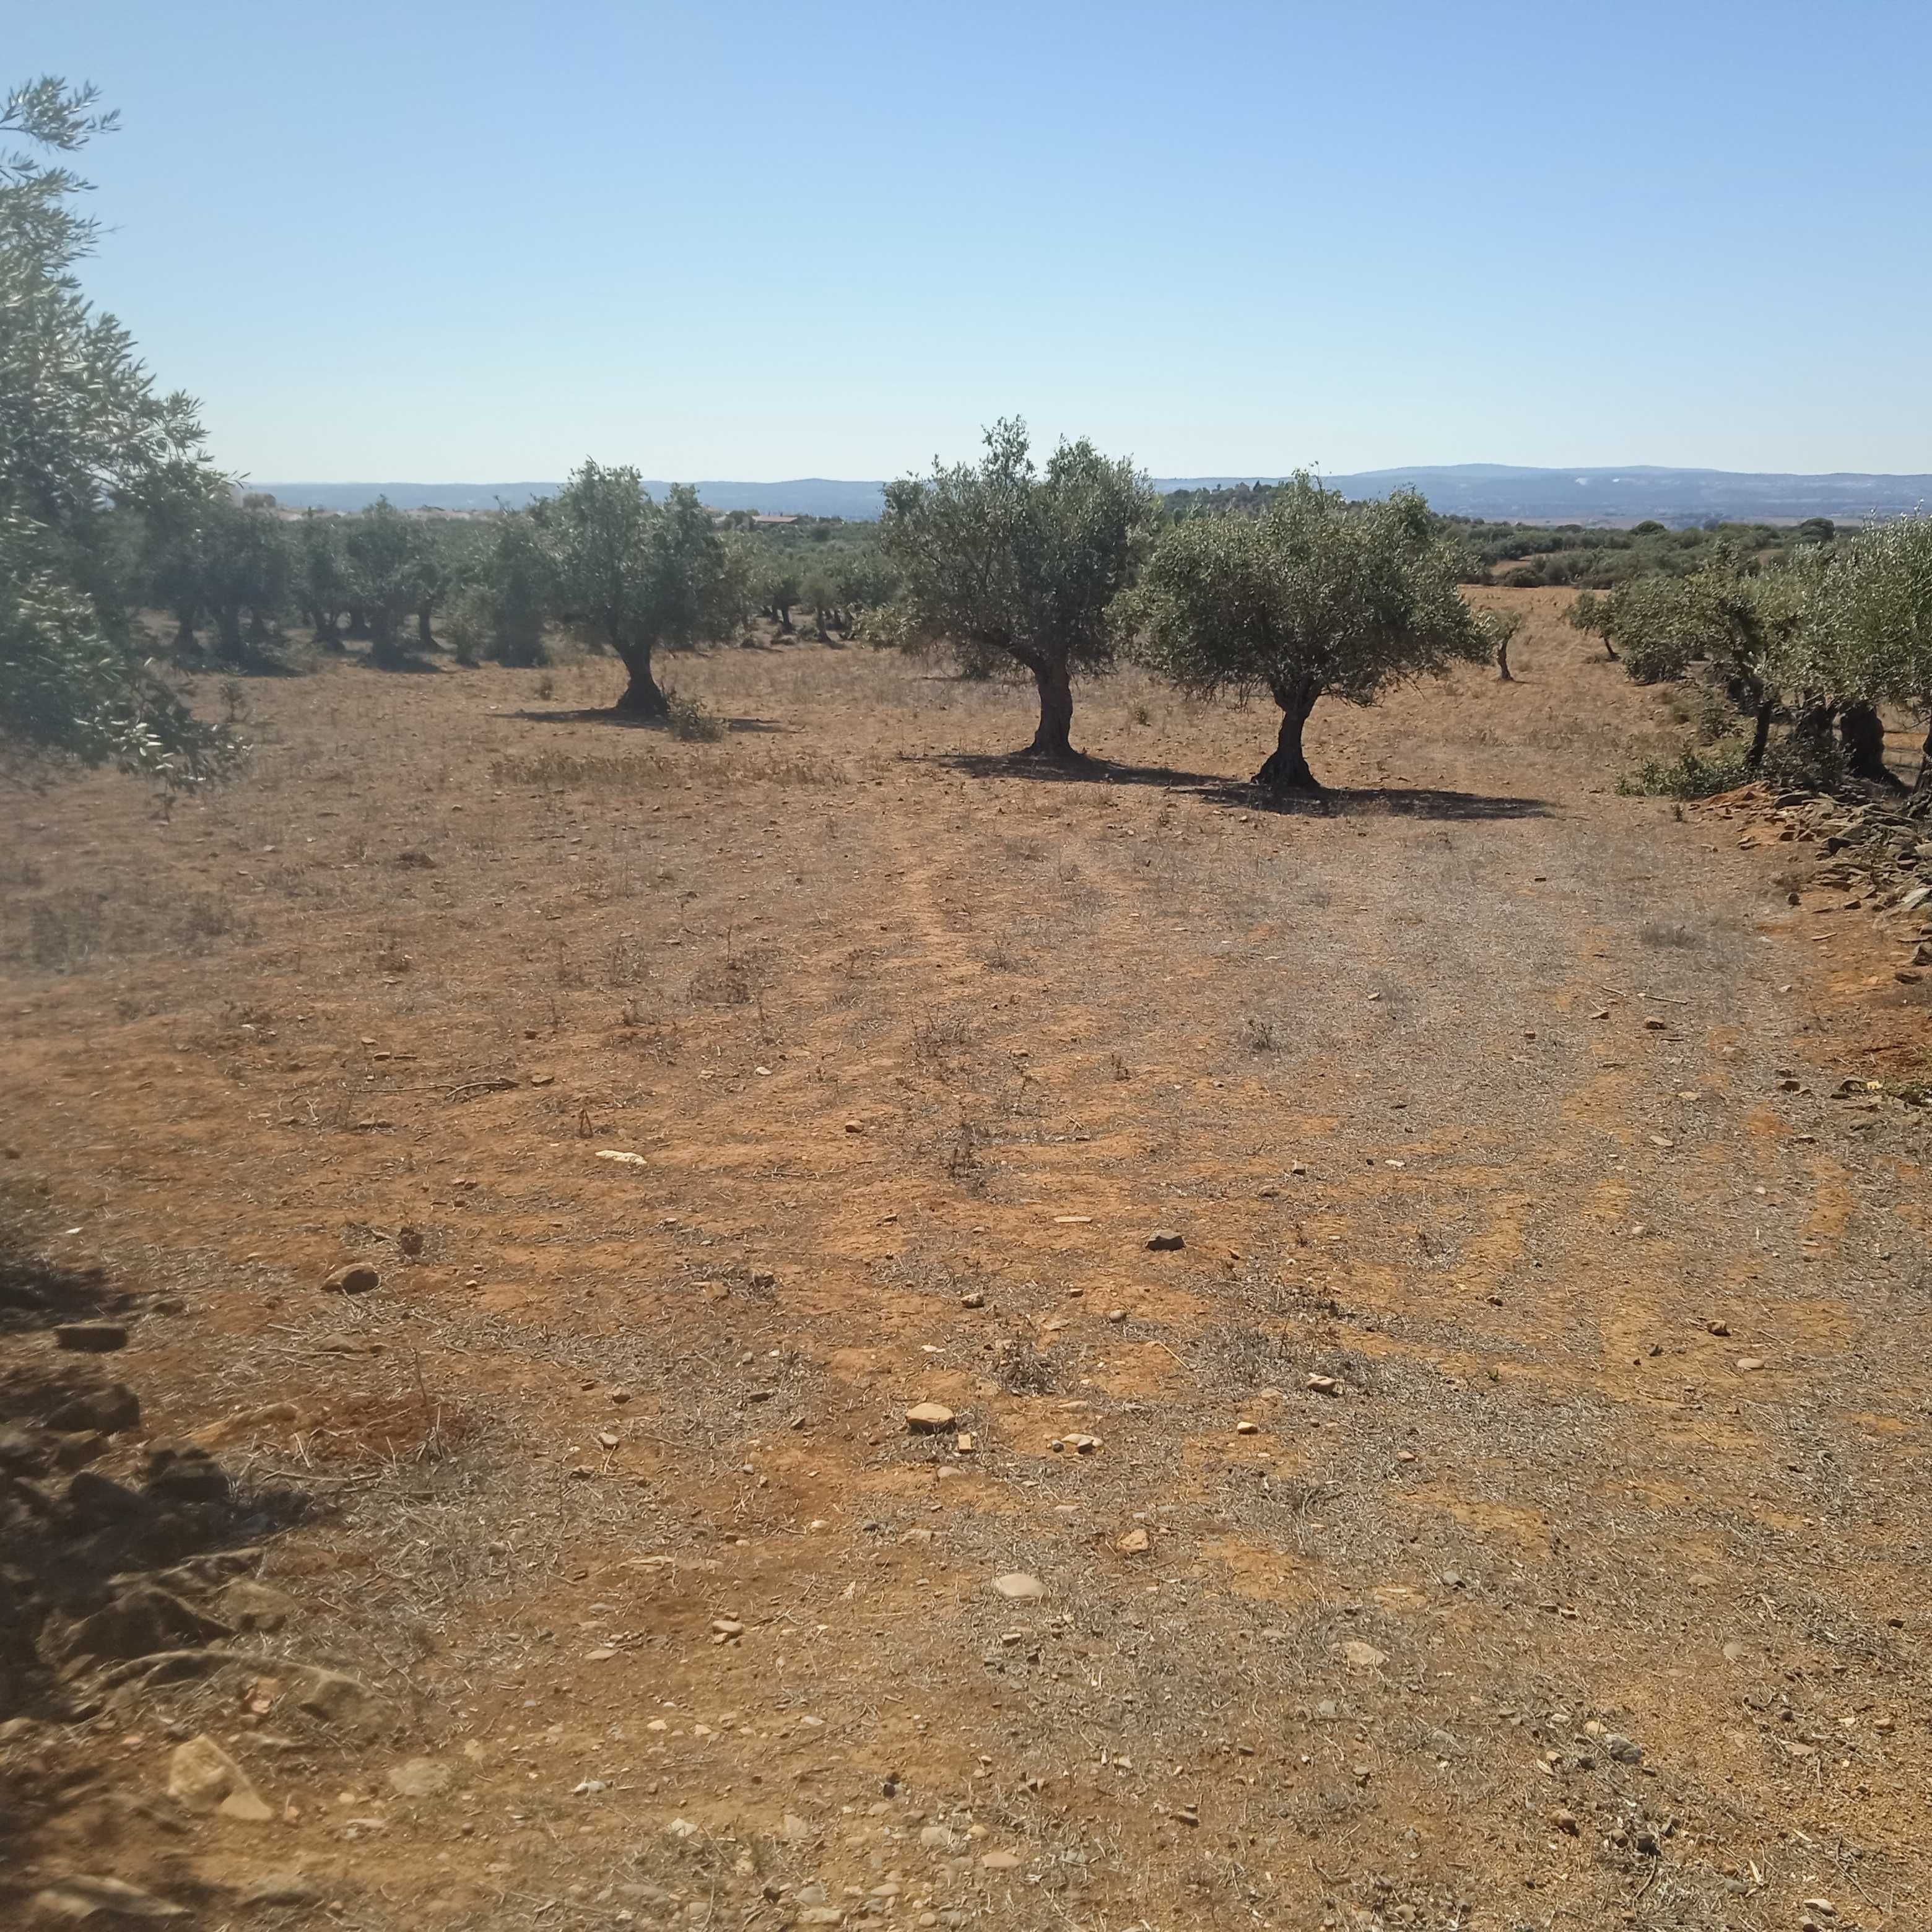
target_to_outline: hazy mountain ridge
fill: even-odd
[[[1440,512],[1492,520],[1700,522],[1712,518],[1768,519],[1895,514],[1932,502],[1932,474],[1734,472],[1714,470],[1636,465],[1560,470],[1484,464],[1400,467],[1328,476],[1324,481],[1350,496],[1379,496],[1405,484],[1418,488]],[[284,506],[341,511],[361,509],[380,494],[404,508],[490,509],[500,503],[517,508],[559,488],[557,482],[522,482],[491,484],[262,482],[248,486],[272,493]],[[699,481],[699,495],[716,508],[870,520],[879,514],[884,484],[878,482],[806,478],[764,482]],[[1243,482],[1279,481],[1278,474],[1154,478],[1161,491],[1225,488]],[[652,480],[646,487],[659,494],[669,485]]]

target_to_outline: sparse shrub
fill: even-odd
[[[994,1370],[1002,1385],[1011,1393],[1041,1394],[1052,1393],[1057,1384],[1052,1358],[1041,1353],[1030,1340],[1023,1336],[1010,1339],[998,1345]]]
[[[1694,948],[1701,943],[1700,937],[1684,923],[1654,920],[1645,921],[1640,928],[1638,936],[1641,944],[1656,948],[1686,950]]]
[[[556,688],[555,679],[547,671],[537,680],[536,694],[540,700],[548,700],[554,697]]]
[[[664,714],[670,735],[682,742],[718,742],[727,736],[728,727],[725,722],[698,700],[674,693],[665,694]]]
[[[1258,1054],[1271,1052],[1276,1050],[1277,1042],[1273,1022],[1250,1015],[1242,1020],[1240,1029],[1240,1043],[1247,1051]]]
[[[1703,799],[1748,783],[1754,775],[1749,766],[1746,748],[1733,742],[1706,752],[1686,748],[1674,759],[1650,759],[1618,782],[1618,790],[1624,796],[1658,795],[1682,799]]]

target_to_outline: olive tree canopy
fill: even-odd
[[[1106,668],[1113,660],[1120,631],[1117,598],[1130,584],[1149,544],[1157,510],[1151,488],[1130,461],[1105,458],[1085,440],[1059,446],[1040,472],[1032,460],[1024,423],[1004,419],[986,432],[984,458],[887,484],[881,531],[886,551],[902,574],[896,602],[872,628],[884,638],[910,647],[945,646],[968,665],[1003,658],[1032,676],[1039,695],[1040,722],[1028,753],[1059,761],[1072,759],[1072,676]]]
[[[27,755],[116,764],[181,784],[226,769],[239,748],[223,730],[198,722],[148,663],[131,620],[130,596],[106,536],[106,514],[116,505],[153,514],[181,494],[203,500],[214,483],[194,404],[185,394],[158,393],[127,332],[111,316],[96,313],[81,290],[74,266],[92,252],[99,226],[74,206],[87,185],[66,167],[20,149],[0,149],[0,737]],[[48,76],[12,90],[0,107],[0,135],[58,156],[116,126],[114,116],[94,112],[95,93]]]

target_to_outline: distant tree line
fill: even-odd
[[[230,729],[195,716],[182,672],[284,663],[291,623],[325,656],[364,642],[370,664],[400,670],[446,650],[464,664],[538,664],[560,633],[620,660],[628,675],[616,710],[647,720],[674,713],[658,673],[663,654],[709,641],[815,638],[949,654],[963,676],[1024,679],[1038,700],[1028,757],[1072,762],[1077,682],[1124,661],[1142,664],[1189,693],[1267,699],[1280,714],[1276,744],[1255,782],[1277,792],[1317,786],[1302,746],[1306,721],[1322,698],[1366,706],[1402,682],[1484,663],[1507,680],[1516,615],[1474,608],[1462,588],[1496,572],[1583,585],[1570,615],[1642,681],[1699,678],[1738,730],[1737,769],[1843,768],[1882,780],[1881,705],[1932,712],[1932,518],[1908,516],[1845,536],[1829,524],[1545,530],[1438,516],[1414,493],[1349,503],[1312,477],[1159,498],[1143,474],[1080,439],[1036,461],[1023,423],[994,424],[980,458],[890,484],[878,524],[713,513],[681,485],[654,498],[634,468],[585,461],[553,498],[476,518],[410,515],[382,500],[355,516],[286,515],[214,470],[192,400],[158,392],[120,326],[91,309],[75,274],[97,232],[74,208],[82,186],[59,158],[112,126],[88,92],[48,78],[14,91],[0,109],[0,132],[40,152],[0,152],[0,743],[29,760],[117,764],[178,786],[232,771],[243,751]]]

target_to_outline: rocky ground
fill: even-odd
[[[1926,1536],[1928,920],[1916,832],[1888,806],[1744,796],[1695,809],[1616,795],[1617,775],[1664,743],[1667,718],[1528,594],[1516,686],[1479,677],[1316,723],[1320,806],[1277,813],[1228,782],[1259,761],[1268,723],[1121,680],[1084,698],[1076,735],[1108,762],[1072,781],[1031,777],[994,755],[1024,736],[1021,700],[850,651],[722,652],[676,668],[736,728],[693,745],[603,722],[608,668],[386,678],[352,664],[248,689],[260,756],[242,784],[172,810],[104,778],[31,799],[1,866],[0,1116],[9,1237],[0,1273],[1,1918],[361,1928],[764,1925],[1897,1928],[1928,1920]]]

